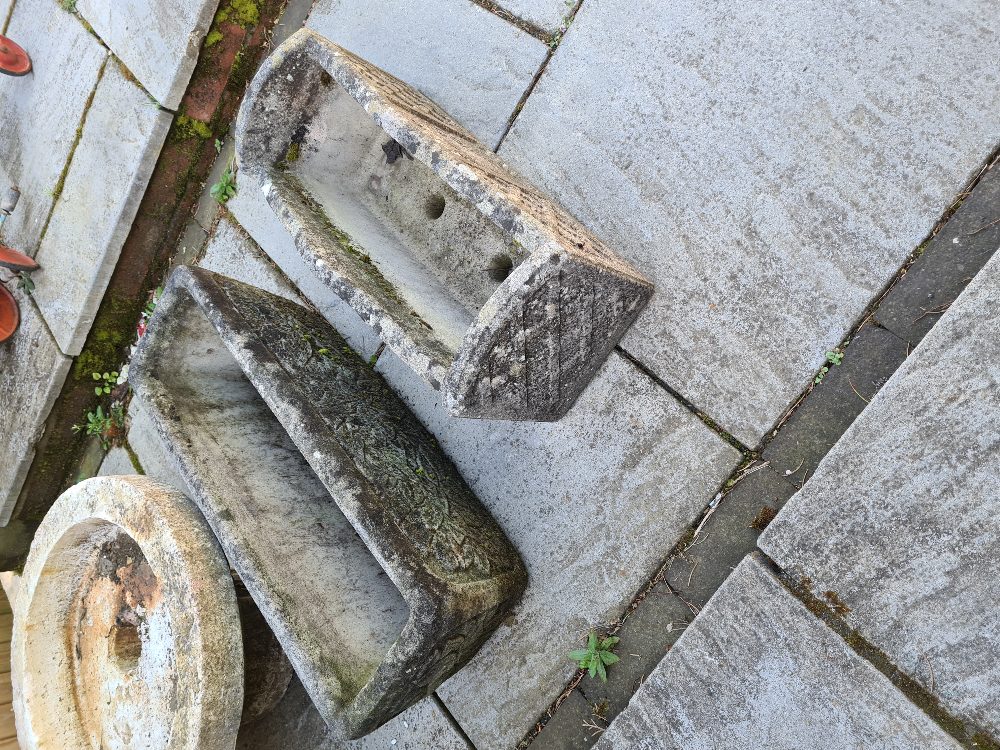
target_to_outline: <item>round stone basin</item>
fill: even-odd
[[[228,564],[210,529],[186,496],[143,477],[103,477],[82,482],[61,495],[37,531],[23,574],[12,638],[12,670],[15,714],[21,747],[69,750],[211,750],[234,747],[243,705],[244,667],[239,611]]]

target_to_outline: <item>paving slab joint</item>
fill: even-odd
[[[510,23],[526,33],[547,44],[550,42],[552,35],[536,25],[522,19],[498,5],[490,0],[469,0],[474,4]]]

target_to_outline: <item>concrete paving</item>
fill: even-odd
[[[995,147],[1000,120],[1000,75],[993,54],[1000,43],[1000,19],[992,0],[962,0],[952,3],[793,4],[777,14],[773,6],[730,0],[708,6],[690,1],[664,5],[656,0],[589,0],[582,7],[499,153],[551,194],[657,285],[657,294],[622,346],[743,442],[754,446],[859,316]]]
[[[4,224],[1,237],[4,243],[31,255],[35,254],[55,199],[62,189],[62,175],[77,138],[77,132],[107,57],[107,52],[74,15],[60,10],[53,0],[17,0],[7,34],[25,49],[32,58],[33,72],[23,77],[0,76],[0,110],[3,126],[0,130],[0,186],[18,185],[22,194],[18,208]]]
[[[809,747],[830,750],[956,750],[961,746],[909,702],[881,673],[850,650],[841,638],[810,614],[804,605],[788,592],[759,560],[750,556],[743,561],[636,694],[629,706],[612,724],[596,747],[600,750],[716,750],[720,747],[735,750],[802,750]]]
[[[507,126],[508,120],[549,51],[544,43],[467,0],[436,0],[430,3],[415,3],[404,0],[383,0],[377,4],[366,0],[319,0],[310,17],[307,26],[420,90],[491,148],[495,147]]]
[[[950,711],[1000,736],[1000,661],[996,660],[997,634],[996,602],[1000,597],[996,572],[997,516],[1000,511],[1000,364],[1000,318],[996,306],[996,291],[1000,282],[1000,256],[993,257],[820,465],[816,473],[761,538],[761,548],[793,575],[804,578],[817,595],[834,601],[848,623],[944,703]]]
[[[175,0],[167,4],[153,0],[78,0],[77,9],[116,56],[124,62],[142,85],[157,102],[170,109],[177,109],[197,61],[199,51],[220,0]]]
[[[0,525],[7,524],[35,453],[35,445],[41,436],[46,419],[70,369],[71,360],[60,352],[33,302],[21,292],[14,292],[21,308],[20,326],[13,338],[0,347],[0,435],[4,436],[0,444]]]
[[[45,270],[37,274],[34,297],[63,353],[74,356],[82,350],[171,123],[171,115],[160,109],[114,60],[106,67],[98,84],[49,226],[35,257]]]
[[[577,4],[577,0],[502,0],[495,3],[498,7],[518,18],[550,33],[555,33]]]

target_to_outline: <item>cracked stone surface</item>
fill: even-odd
[[[548,32],[555,32],[576,3],[576,0],[502,0],[495,4],[516,17]]]
[[[109,282],[170,125],[171,116],[151,103],[146,93],[133,83],[115,60],[109,62],[99,82],[59,198],[35,258],[43,268],[32,276],[36,285],[34,297],[63,353],[74,356],[81,352]]]
[[[991,0],[942,3],[793,4],[776,14],[773,6],[730,0],[708,6],[688,0],[666,6],[656,0],[586,1],[499,153],[552,195],[655,283],[657,294],[622,346],[745,443],[753,446],[806,384],[825,356],[927,233],[996,146],[1000,125],[1000,73],[994,59],[1000,40],[1000,19]]]
[[[5,437],[0,443],[0,526],[8,523],[35,453],[35,446],[43,431],[44,424],[70,370],[71,359],[63,355],[48,331],[33,302],[22,293],[14,291],[21,309],[20,327],[12,338],[0,346],[0,433]]]
[[[175,0],[165,3],[154,0],[77,0],[77,9],[100,37],[124,63],[155,100],[169,109],[177,110],[196,64],[201,46],[220,0]]]
[[[406,82],[432,99],[487,145],[495,148],[507,125],[508,119],[546,57],[548,49],[542,42],[468,0],[434,0],[418,3],[401,0],[384,0],[376,4],[366,0],[319,0],[308,19],[308,27]]]
[[[510,423],[452,419],[436,393],[387,351],[378,361],[378,368],[430,429],[521,553],[529,570],[529,587],[514,614],[463,670],[439,688],[438,694],[479,750],[510,748],[519,741],[562,690],[575,668],[565,656],[591,627],[615,619],[653,572],[739,460],[739,455],[671,397],[618,355],[612,355],[574,408],[558,423]]]
[[[826,750],[867,750],[875,747],[885,750],[957,750],[960,746],[899,692],[886,677],[848,648],[845,642],[793,597],[754,555],[740,564],[602,737],[597,750],[715,750],[719,748],[785,750],[822,747]]]
[[[24,48],[32,58],[33,72],[23,77],[0,76],[0,107],[4,125],[0,130],[0,190],[16,184],[23,194],[17,208],[4,225],[0,237],[4,243],[31,255],[35,254],[66,164],[70,156],[78,128],[108,53],[74,15],[61,10],[53,0],[18,0],[6,34]]]
[[[931,689],[949,710],[1000,736],[1000,662],[997,658],[996,602],[1000,599],[1000,585],[996,575],[997,517],[1000,512],[1000,364],[1000,322],[995,295],[1000,281],[1000,256],[994,256],[820,464],[816,473],[761,537],[761,548],[793,575],[805,577],[818,596],[833,591],[846,608],[844,618],[907,674]]]

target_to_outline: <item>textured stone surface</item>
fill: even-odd
[[[905,672],[925,684],[952,711],[1000,735],[1000,659],[996,659],[997,639],[996,603],[1000,597],[1000,584],[996,575],[997,517],[1000,512],[1000,321],[995,295],[1000,281],[1000,257],[994,256],[820,465],[817,472],[761,538],[761,547],[791,574],[808,577],[817,594],[833,591],[845,608],[843,616]]]
[[[199,51],[220,0],[175,0],[167,4],[153,0],[77,0],[77,9],[105,43],[128,67],[146,90],[162,105],[171,109],[177,109],[198,59]]]
[[[227,217],[220,220],[198,264],[202,268],[242,282],[300,304],[302,299],[291,285],[262,252],[253,240],[248,237],[244,230]]]
[[[746,444],[756,444],[870,302],[995,147],[1000,119],[1000,74],[993,54],[1000,44],[1000,21],[993,0],[963,0],[951,3],[790,4],[777,13],[773,5],[732,0],[708,5],[687,1],[666,5],[656,0],[601,0],[586,2],[505,141],[500,155],[559,201],[655,283],[658,293],[622,345]]]
[[[881,324],[914,346],[922,339],[975,274],[985,265],[1000,245],[1000,162],[997,162],[981,179],[956,212],[928,244],[925,250],[879,304],[874,316]]]
[[[651,286],[559,207],[515,175],[440,108],[403,83],[306,29],[295,34],[266,61],[250,86],[240,114],[236,140],[240,171],[262,182],[269,203],[296,240],[297,247],[329,287],[379,332],[388,346],[434,386],[442,388],[455,415],[482,418],[555,420],[566,412],[652,294]]]
[[[721,747],[736,750],[798,750],[821,747],[827,750],[865,750],[875,747],[886,750],[957,750],[960,746],[912,704],[883,675],[849,649],[842,639],[807,611],[755,557],[745,559],[644,684],[626,710],[612,724],[597,746],[601,750],[716,750]]]
[[[63,353],[76,356],[81,351],[107,287],[170,124],[171,116],[151,103],[146,93],[133,83],[114,60],[108,64],[98,84],[62,192],[35,258],[43,268],[33,276],[36,284],[35,299]]]
[[[129,424],[128,441],[138,457],[142,468],[146,475],[183,492],[187,491],[186,484],[177,471],[162,440],[142,403],[141,398],[133,398],[129,410]]]
[[[360,740],[345,742],[337,738],[325,724],[298,680],[294,679],[282,701],[274,711],[242,729],[237,744],[237,750],[285,750],[290,747],[299,750],[473,750],[452,725],[433,697],[426,698]]]
[[[18,207],[4,225],[1,235],[3,242],[34,256],[52,205],[89,99],[97,83],[107,52],[72,14],[61,11],[53,0],[17,0],[7,34],[30,53],[34,71],[26,77],[0,76],[0,110],[3,126],[0,130],[0,190],[16,184],[23,193]]]
[[[365,735],[427,694],[471,657],[521,595],[526,578],[520,558],[431,437],[390,390],[318,314],[270,294],[200,269],[175,270],[131,367],[130,378],[237,571],[276,634],[319,711],[339,739]]]
[[[137,474],[126,449],[121,447],[114,447],[108,452],[99,469],[98,476],[125,476]]]
[[[384,0],[376,4],[363,0],[319,0],[308,20],[308,26],[338,44],[408,83],[436,102],[491,148],[496,146],[512,113],[543,62],[548,51],[544,43],[467,0],[435,0],[418,4],[401,0]]]
[[[612,355],[575,407],[559,423],[515,423],[452,419],[438,394],[386,350],[377,366],[432,432],[523,555],[529,571],[529,587],[514,615],[463,670],[440,688],[438,693],[479,750],[510,748],[518,742],[562,691],[575,668],[566,655],[589,629],[615,619],[662,562],[668,552],[739,460],[739,455],[660,388],[618,355]]]
[[[841,366],[830,365],[821,383],[816,385],[765,448],[763,456],[777,472],[798,486],[816,470],[817,465],[906,358],[910,348],[907,343],[888,331],[873,325],[866,325],[852,340],[845,350]]]
[[[495,4],[516,17],[550,33],[556,31],[565,18],[569,15],[578,0],[502,0]]]
[[[4,437],[0,444],[0,526],[8,522],[35,453],[35,446],[43,431],[45,422],[70,369],[71,360],[61,354],[32,301],[19,292],[14,292],[21,308],[21,325],[12,338],[0,346],[0,432]]]
[[[11,667],[18,736],[22,748],[140,747],[155,750],[233,747],[243,704],[243,650],[235,592],[225,556],[198,510],[185,496],[143,477],[105,477],[78,483],[56,501],[39,528],[22,575],[13,630]]]

